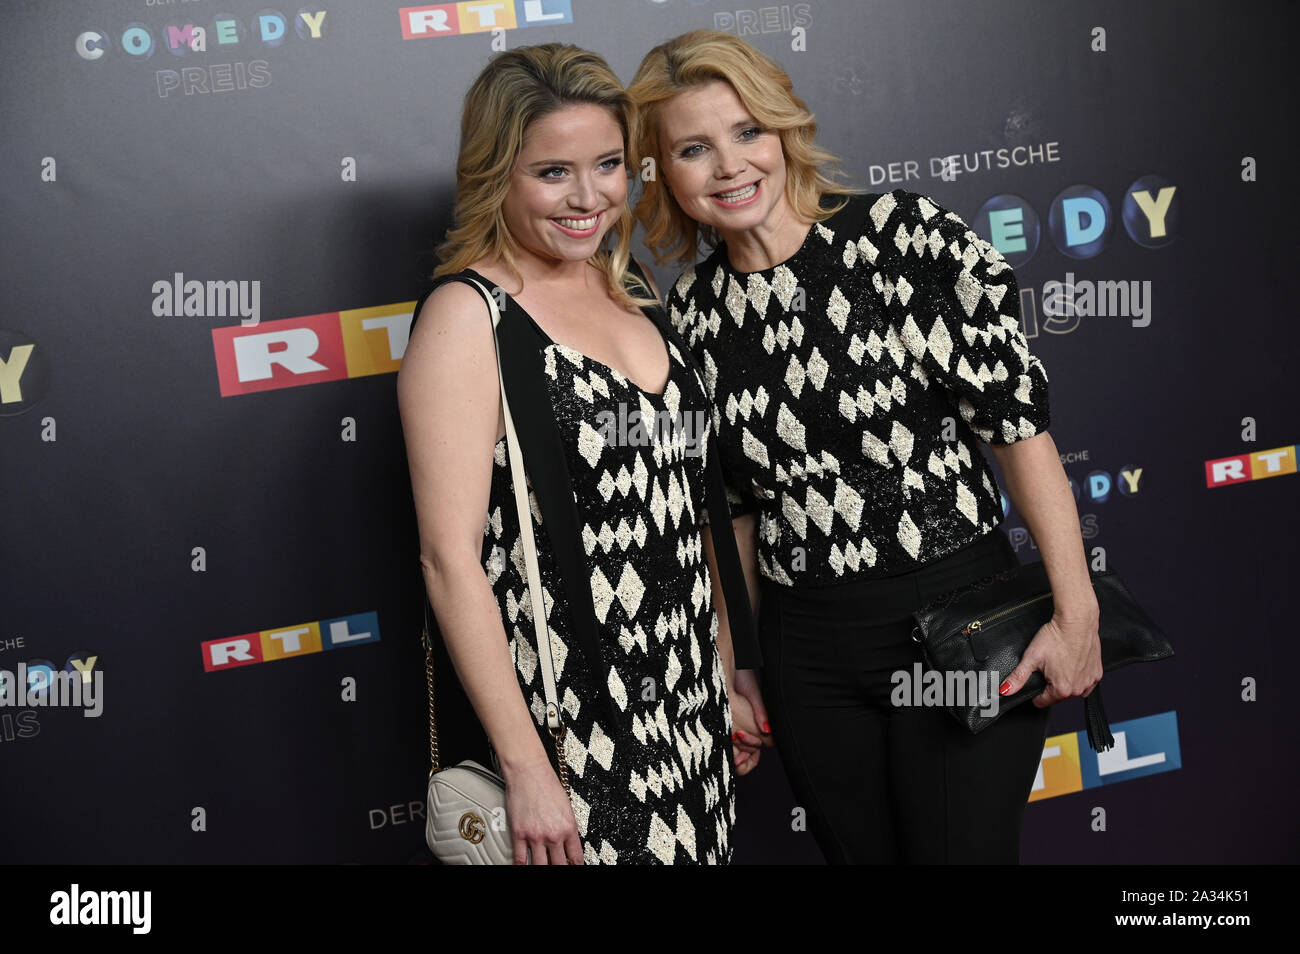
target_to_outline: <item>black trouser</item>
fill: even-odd
[[[957,552],[913,572],[871,581],[824,587],[786,587],[764,582],[760,612],[763,656],[762,688],[777,746],[799,807],[805,808],[809,828],[829,863],[1019,863],[1020,825],[1046,737],[1050,709],[1024,702],[975,736],[940,706],[892,706],[893,674],[923,660],[912,634],[912,613],[942,593],[1018,562],[1004,533],[997,528]]]

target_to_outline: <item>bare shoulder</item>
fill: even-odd
[[[486,303],[481,293],[473,285],[460,281],[447,281],[431,293],[420,308],[411,335],[411,344],[415,346],[418,340],[437,338],[442,348],[451,341],[470,343],[490,342],[491,321]]]
[[[446,281],[428,296],[419,313],[417,325],[422,325],[427,320],[432,324],[445,329],[457,325],[466,324],[469,315],[476,315],[482,318],[486,313],[486,304],[481,293],[472,285],[462,281]]]
[[[427,381],[431,378],[445,379],[449,376],[457,380],[479,373],[495,360],[491,318],[484,298],[474,286],[460,281],[446,281],[428,296],[413,319],[414,323],[399,373],[399,382],[416,378]]]

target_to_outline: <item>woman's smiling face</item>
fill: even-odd
[[[548,260],[584,261],[596,253],[609,229],[626,210],[627,180],[623,164],[625,147],[622,131],[615,117],[606,109],[592,104],[577,104],[561,108],[534,121],[528,127],[512,175],[511,186],[501,209],[512,236],[522,249]]]
[[[772,222],[772,212],[784,203],[786,166],[779,134],[763,128],[751,115],[730,84],[717,79],[677,95],[660,106],[658,131],[664,179],[683,212],[699,223],[715,227],[720,233],[741,232]]]

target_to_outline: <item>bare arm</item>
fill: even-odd
[[[1087,567],[1077,510],[1053,439],[1047,431],[1008,445],[991,445],[1003,474],[1009,498],[1021,515],[1042,556],[1053,594],[1054,614],[1048,626],[1042,654],[1035,653],[1033,644],[1009,678],[1008,696],[1019,690],[1033,670],[1042,668],[1050,687],[1034,700],[1036,705],[1048,705],[1072,696],[1086,696],[1102,677],[1098,631],[1098,607]],[[1044,634],[1040,631],[1034,642],[1041,642]]]
[[[507,786],[507,808],[519,863],[531,849],[534,863],[564,863],[565,853],[581,862],[581,849],[571,808],[550,763],[518,684],[498,606],[480,559],[488,506],[495,440],[503,432],[494,344],[486,304],[476,290],[460,282],[449,282],[429,297],[413,330],[396,384],[418,524],[422,577],[458,676],[499,757]]]
[[[1041,554],[1051,584],[1056,612],[1064,618],[1088,617],[1096,614],[1097,605],[1087,567],[1077,509],[1053,439],[1046,431],[1008,445],[990,445],[1004,477],[1009,498],[1021,515]]]

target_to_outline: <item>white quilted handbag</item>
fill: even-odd
[[[513,864],[513,845],[505,812],[505,784],[501,775],[470,759],[442,770],[438,750],[430,609],[427,597],[424,602],[423,642],[426,650],[426,670],[429,700],[431,768],[428,779],[426,841],[433,854],[445,864]],[[528,580],[533,619],[539,652],[545,695],[548,729],[554,741],[558,757],[558,774],[565,791],[569,795],[568,771],[563,752],[564,727],[560,716],[539,571],[522,458],[506,397],[498,347],[497,356],[498,378],[512,480]],[[474,281],[491,310],[495,343],[500,314],[493,296],[478,281]]]

